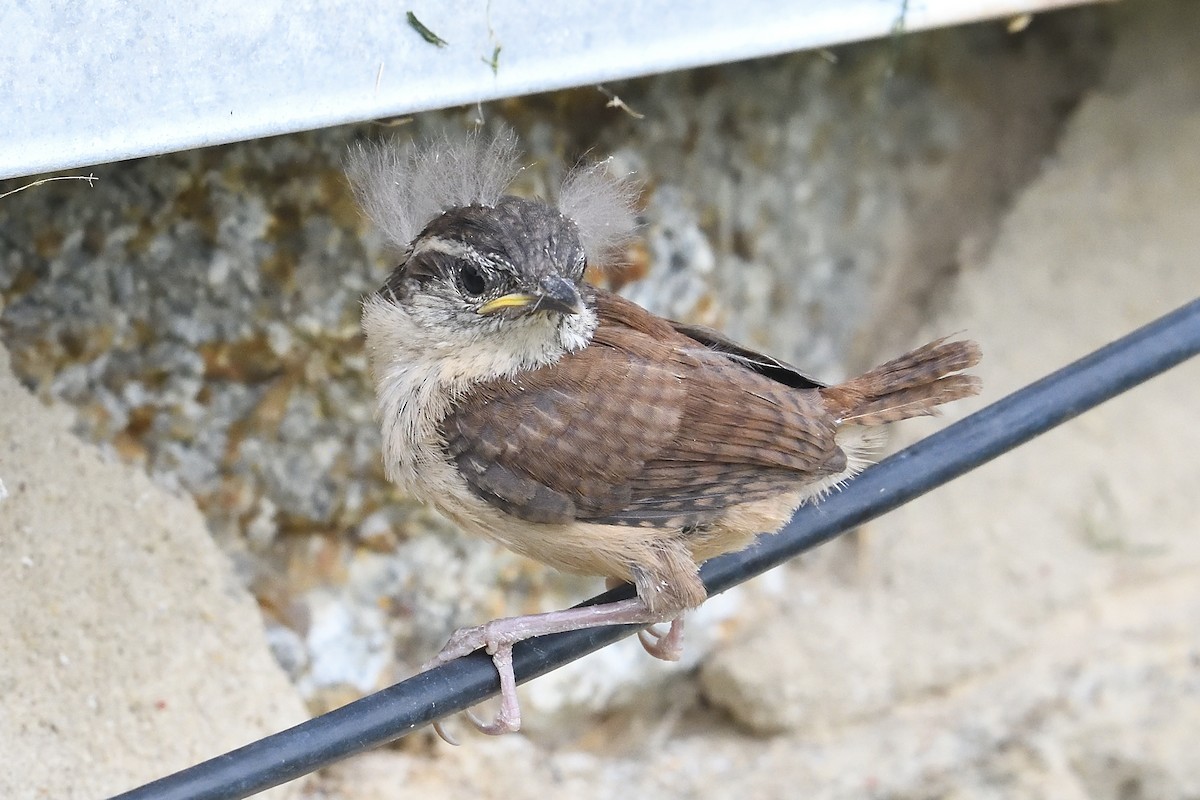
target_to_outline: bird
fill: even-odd
[[[973,340],[937,339],[846,382],[826,385],[780,359],[735,342],[713,329],[666,319],[585,280],[586,269],[613,264],[635,234],[637,184],[612,174],[605,162],[577,166],[566,175],[553,200],[520,198],[508,191],[521,166],[515,134],[505,130],[493,135],[439,136],[419,145],[362,144],[352,149],[346,170],[363,211],[400,255],[384,284],[363,300],[362,324],[381,431],[385,474],[404,492],[430,505],[464,529],[559,570],[634,584],[636,596],[628,600],[492,621],[457,631],[423,670],[484,648],[501,677],[500,708],[490,723],[467,712],[476,728],[491,735],[520,730],[521,718],[512,663],[512,645],[532,636],[610,624],[638,624],[641,643],[652,656],[676,660],[682,651],[684,614],[707,599],[698,566],[709,558],[746,548],[758,534],[777,532],[801,504],[821,499],[869,464],[884,425],[936,412],[940,405],[980,393],[981,380],[965,371],[979,363],[982,350]],[[437,722],[437,732],[453,744],[454,738]]]

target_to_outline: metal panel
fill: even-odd
[[[0,178],[35,173],[617,79],[834,44],[922,28],[1073,4],[1081,0],[930,0],[908,4],[900,0],[740,0],[736,2],[661,0],[542,2],[467,0],[345,0],[166,2],[159,0],[6,0],[0,10]],[[408,10],[448,43],[443,47],[425,41],[405,18]],[[496,46],[501,46],[495,70],[489,64]]]

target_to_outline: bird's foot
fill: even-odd
[[[587,606],[540,614],[498,619],[481,625],[457,630],[439,653],[422,667],[422,671],[437,667],[482,648],[491,656],[500,680],[500,710],[492,723],[485,722],[469,711],[465,712],[468,719],[481,732],[491,735],[499,735],[519,730],[521,721],[513,663],[513,644],[536,636],[610,625],[658,623],[670,619],[670,615],[652,611],[638,598],[599,605]],[[665,634],[650,633],[651,640],[642,637],[643,645],[649,653],[665,660],[677,660],[682,646],[682,619],[676,617]],[[458,741],[447,732],[441,721],[436,721],[433,727],[441,738],[452,745]]]
[[[665,661],[678,661],[682,655],[683,645],[684,619],[682,615],[672,620],[667,631],[662,632],[657,625],[652,625],[638,632],[638,638],[646,652],[655,657]]]
[[[490,655],[499,676],[501,689],[500,695],[501,707],[493,721],[488,724],[468,709],[464,714],[476,730],[489,735],[499,735],[519,731],[521,720],[512,661],[512,646],[517,642],[538,634],[530,633],[521,634],[523,630],[520,625],[506,625],[501,623],[518,623],[525,618],[518,617],[496,620],[483,625],[456,630],[441,651],[421,668],[421,672],[440,666],[482,648]],[[447,731],[441,719],[433,723],[434,729],[443,740],[452,745],[460,743]]]

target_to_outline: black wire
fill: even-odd
[[[707,562],[700,572],[711,594],[722,592],[852,528],[881,515],[1200,353],[1200,299],[1179,309],[867,469],[849,485],[820,504],[802,507],[779,534],[760,537],[750,549]],[[499,693],[498,677],[487,655],[476,653],[410,679],[294,727],[126,793],[114,800],[221,800],[241,798],[301,776],[343,758],[380,745]],[[543,636],[514,647],[514,668],[519,683],[541,675],[634,632],[636,626],[619,626]],[[592,599],[588,604],[633,597],[632,588],[626,586]]]

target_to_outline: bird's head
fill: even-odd
[[[370,348],[407,358],[419,355],[462,358],[486,352],[487,373],[495,373],[497,357],[507,373],[551,363],[566,353],[587,345],[597,321],[589,305],[590,290],[582,278],[589,262],[602,262],[629,237],[633,227],[632,188],[608,176],[602,165],[572,171],[559,191],[557,205],[504,194],[517,171],[512,137],[502,134],[489,142],[471,136],[461,142],[436,141],[404,159],[391,148],[362,149],[354,155],[350,172],[365,210],[403,254],[383,286],[364,303],[364,326]]]
[[[430,222],[414,240],[404,261],[396,268],[378,293],[385,300],[408,307],[448,335],[475,336],[541,328],[548,336],[565,323],[563,317],[581,315],[586,311],[583,277],[588,261],[575,223],[555,208],[540,202],[505,195],[494,206],[472,205],[448,210]]]

